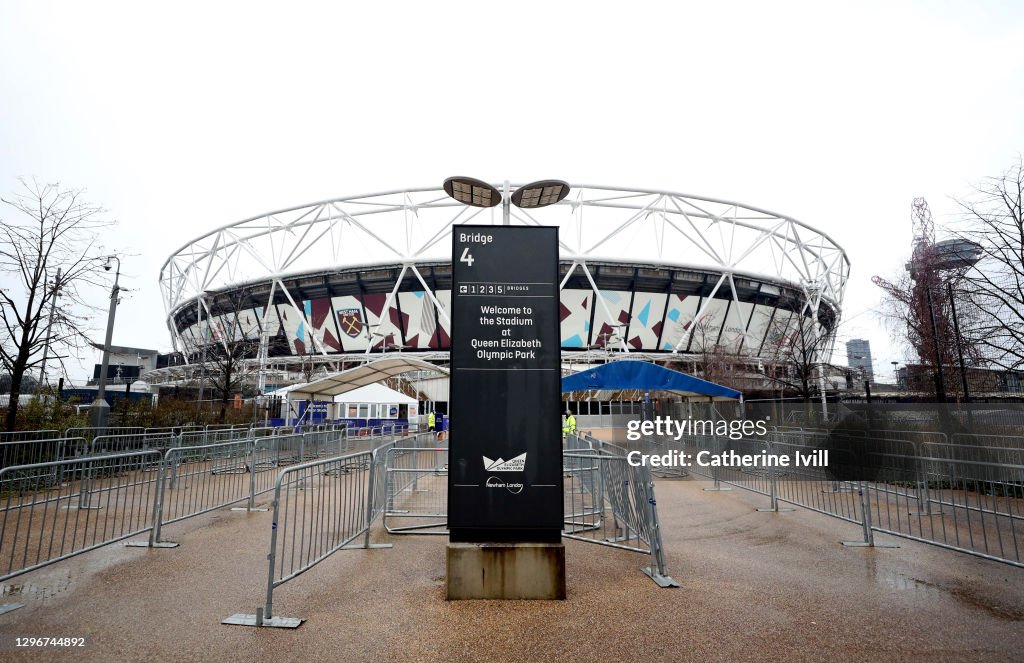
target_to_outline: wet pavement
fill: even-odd
[[[19,601],[27,607],[0,616],[1,660],[61,660],[71,657],[105,661],[161,659],[179,661],[552,661],[854,660],[1003,661],[1024,659],[1024,569],[880,535],[879,540],[899,542],[897,549],[844,549],[839,540],[860,538],[860,526],[801,509],[791,513],[757,513],[767,499],[744,491],[702,492],[707,483],[687,480],[659,480],[657,492],[669,573],[682,585],[677,589],[661,589],[639,571],[647,556],[576,541],[567,541],[568,600],[561,602],[491,601],[445,602],[443,590],[446,538],[435,536],[388,536],[376,529],[374,539],[394,543],[394,549],[342,551],[274,591],[275,614],[307,618],[298,630],[259,629],[219,624],[230,613],[253,613],[265,600],[270,514],[218,511],[165,527],[165,537],[182,543],[177,549],[147,550],[115,544],[5,582],[0,603]],[[14,650],[13,636],[86,637],[86,650]]]

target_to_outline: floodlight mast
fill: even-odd
[[[509,195],[510,184],[508,180],[504,180],[502,199],[503,215],[503,225],[508,226],[510,225],[510,207],[511,201]]]

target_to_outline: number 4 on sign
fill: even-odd
[[[470,267],[473,265],[474,259],[469,252],[469,248],[465,247],[461,257],[460,258],[460,262],[464,262]]]

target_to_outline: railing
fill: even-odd
[[[448,451],[446,443],[437,441],[429,435],[420,434],[409,441],[402,441],[402,446],[389,445],[385,451],[384,461],[386,469],[383,524],[388,533],[447,534],[447,511]]]
[[[309,569],[332,554],[362,539],[355,547],[372,547],[368,540],[373,514],[373,452],[365,451],[334,458],[314,461],[288,467],[279,473],[274,488],[273,513],[265,603],[255,614],[234,614],[222,623],[257,626],[297,627],[303,619],[276,616],[273,611],[273,595],[274,589]]]
[[[204,427],[197,425],[184,425],[182,426],[150,427],[144,428],[144,433],[148,435],[168,435],[177,436],[183,433],[202,431]]]
[[[654,479],[647,465],[636,466],[627,462],[627,449],[591,438],[582,432],[579,436],[567,436],[567,448],[563,453],[563,466],[566,474],[563,537],[650,555],[651,564],[641,569],[661,587],[678,587],[678,583],[667,574],[654,489]]]
[[[162,526],[246,500],[251,504],[256,492],[255,478],[257,474],[253,462],[255,442],[250,439],[237,442],[218,443],[210,445],[174,448],[167,450],[159,471],[159,490],[154,505],[153,526],[148,547],[168,547],[173,543],[162,540]]]
[[[399,519],[428,516],[436,521],[446,519],[447,485],[446,477],[447,447],[428,433],[389,441],[391,429],[376,429],[353,439],[340,429],[257,437],[199,445],[178,446],[187,433],[166,436],[162,430],[118,436],[96,436],[91,442],[59,440],[53,453],[100,451],[104,454],[3,468],[0,472],[0,487],[7,500],[0,523],[0,559],[7,561],[4,579],[149,530],[149,540],[130,545],[157,547],[175,545],[162,539],[163,527],[196,515],[232,505],[253,509],[255,496],[274,490],[274,521],[266,603],[250,621],[264,625],[280,623],[272,611],[272,590],[362,536],[361,547],[370,547],[370,524],[382,514],[392,532],[424,529],[395,523]],[[572,448],[581,458],[568,460],[585,492],[597,496],[589,513],[596,526],[619,532],[617,540],[604,543],[652,554],[651,576],[666,583],[652,482],[645,470],[630,469],[621,450],[607,444],[596,450],[590,441]],[[160,443],[171,447],[126,453],[116,451],[128,445]],[[605,491],[609,481],[618,485]]]
[[[162,538],[163,526],[206,512],[244,502],[245,506],[235,510],[265,510],[255,508],[255,498],[272,490],[279,468],[300,463],[304,457],[339,456],[344,450],[344,435],[337,431],[263,437],[168,449],[161,467],[160,489],[154,509],[154,528],[148,543],[138,544],[153,547],[171,547],[175,544]]]
[[[104,428],[90,427],[73,427],[65,430],[64,437],[82,437],[90,441],[95,437],[99,435],[124,435],[145,434],[145,427],[108,427]]]
[[[180,444],[180,437],[176,437],[169,433],[153,433],[139,432],[131,434],[105,435],[97,436],[92,439],[86,452],[89,455],[95,455],[111,453],[118,453],[137,450],[150,449],[162,450]]]
[[[306,460],[346,453],[349,442],[343,430],[324,430],[301,434],[279,435],[177,447],[184,434],[177,436],[142,431],[126,435],[25,441],[0,443],[1,456],[19,464],[0,468],[0,547],[0,571],[5,579],[94,548],[149,531],[148,540],[128,545],[166,548],[177,544],[162,539],[162,527],[196,515],[235,504],[242,510],[255,510],[255,497],[273,490],[279,470],[286,465],[296,466]],[[384,439],[365,437],[359,443],[369,451],[381,445]],[[214,434],[239,434],[240,428],[213,430]],[[159,447],[127,452],[134,446]]]
[[[144,532],[152,527],[151,511],[157,487],[157,470],[160,465],[160,452],[144,451],[0,468],[0,494],[3,500],[0,515],[0,581]],[[61,477],[63,484],[53,484],[53,477]]]
[[[46,429],[42,430],[10,431],[0,432],[0,444],[8,442],[25,441],[33,441],[49,439],[53,439],[61,437],[60,432],[56,430]]]
[[[947,442],[944,434],[932,432],[883,431],[881,437],[865,436],[826,437],[822,432],[778,431],[764,440],[686,437],[680,442],[692,457],[701,450],[717,453],[730,448],[742,453],[794,456],[830,447],[829,454],[847,454],[848,458],[831,457],[831,466],[854,468],[854,475],[841,476],[823,467],[711,468],[692,466],[692,472],[770,497],[768,511],[779,511],[780,501],[816,511],[862,526],[863,540],[846,544],[875,547],[874,533],[880,532],[1024,567],[1024,449],[1014,447],[1016,438],[996,440],[997,436],[957,436],[954,440],[980,440],[984,445]]]
[[[63,460],[77,456],[87,455],[88,445],[84,438],[49,438],[51,439],[19,440],[0,442],[0,467],[35,464]]]

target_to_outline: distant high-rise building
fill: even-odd
[[[868,340],[860,339],[853,339],[846,343],[848,366],[852,368],[856,368],[861,370],[863,374],[863,379],[873,383],[874,381],[870,344]]]

